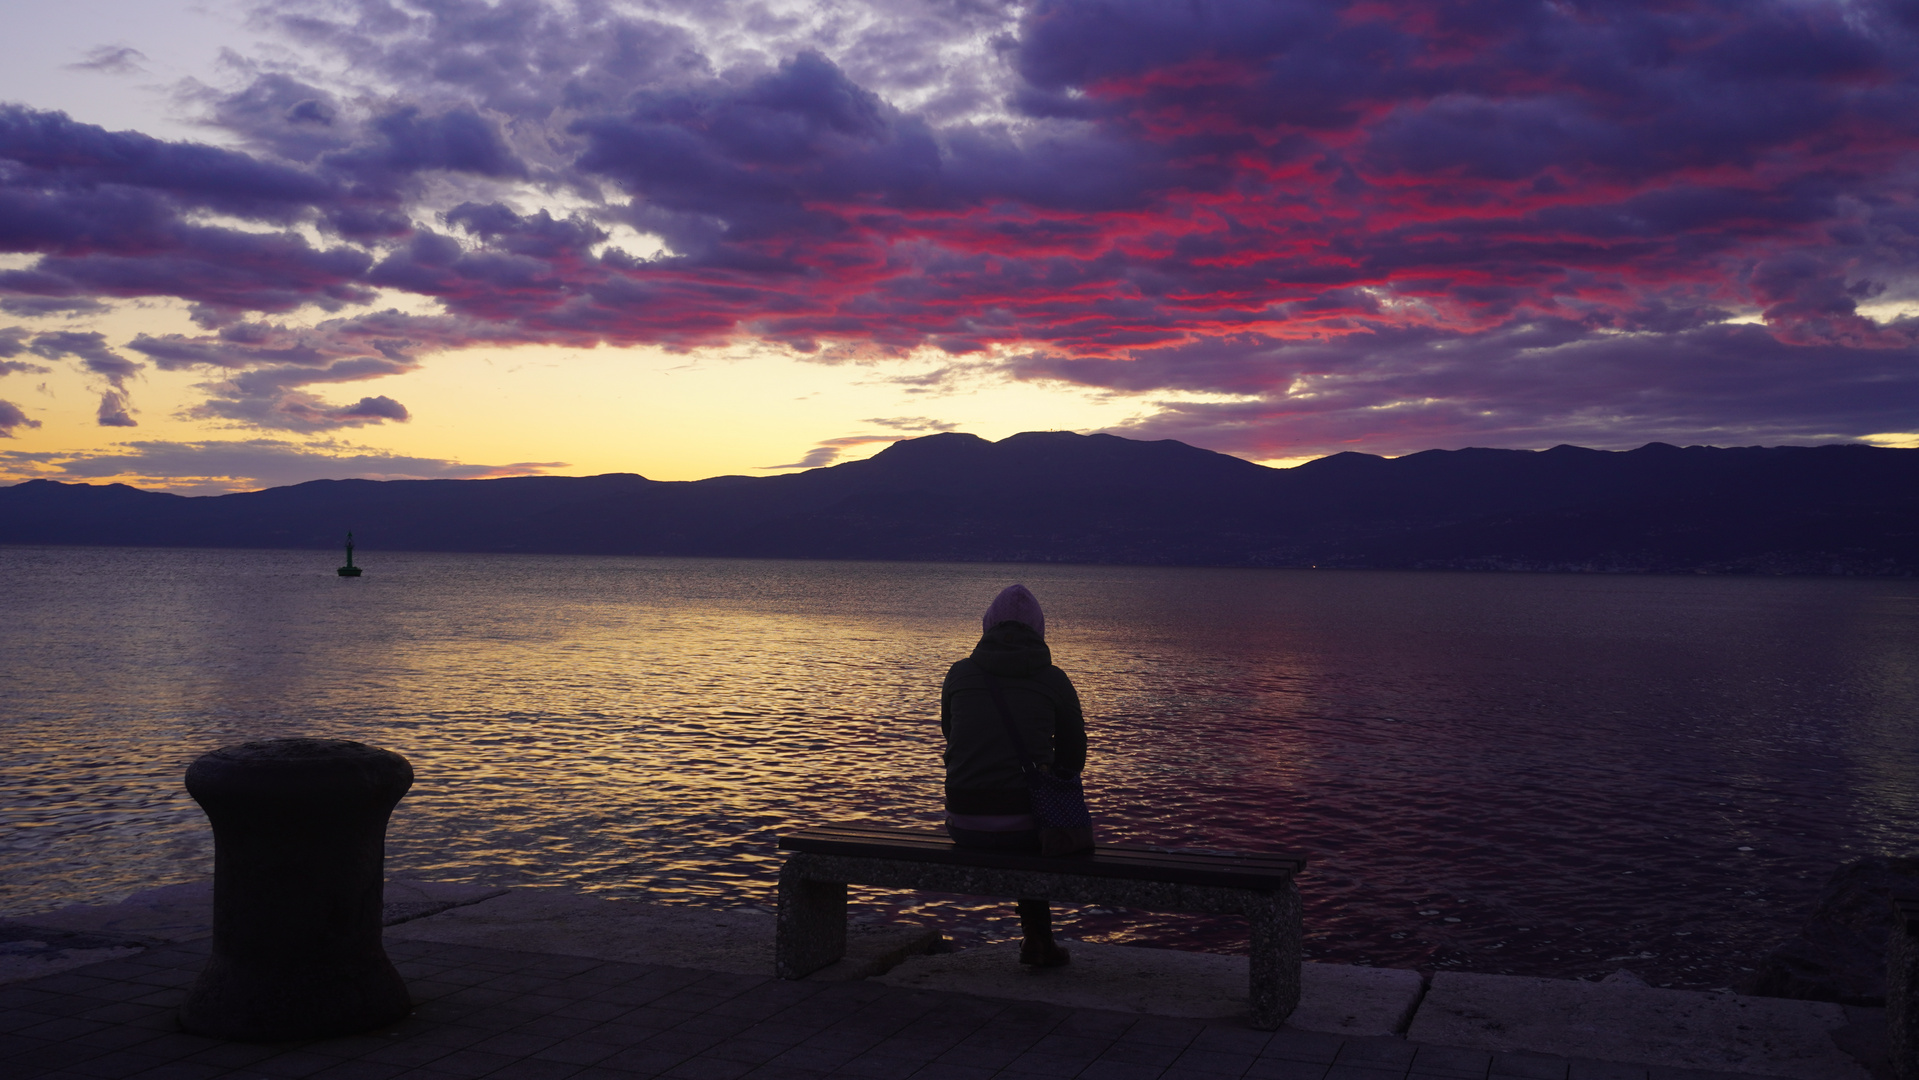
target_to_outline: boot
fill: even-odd
[[[1022,926],[1024,938],[1020,955],[1020,964],[1040,968],[1054,968],[1066,965],[1069,961],[1068,951],[1054,943],[1052,936],[1049,904],[1045,899],[1022,898],[1017,901],[1016,907]]]
[[[1028,939],[1021,944],[1020,964],[1042,969],[1066,966],[1070,958],[1069,951],[1050,940],[1038,941]]]

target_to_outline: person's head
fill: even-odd
[[[1002,590],[995,598],[983,616],[983,630],[990,630],[1001,622],[1017,621],[1030,627],[1043,638],[1044,634],[1044,616],[1037,598],[1022,584],[1013,584]]]

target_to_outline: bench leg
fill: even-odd
[[[1251,927],[1250,986],[1252,1027],[1262,1030],[1276,1030],[1299,1004],[1303,936],[1300,898],[1296,887],[1289,882],[1285,889],[1262,895],[1259,903],[1247,912]]]
[[[1897,1080],[1919,1080],[1919,896],[1895,896],[1892,926],[1888,942],[1887,1005],[1885,1014],[1892,1071]]]
[[[776,927],[775,972],[782,979],[799,979],[842,958],[846,948],[846,909],[847,887],[845,883],[812,880],[805,877],[804,856],[788,857],[781,871]]]

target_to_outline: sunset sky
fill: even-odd
[[[1919,2],[1824,0],[1612,3],[1401,0],[762,2],[70,0],[10,7],[0,55],[0,484],[44,476],[210,493],[318,479],[636,472],[658,479],[768,473],[866,456],[902,436],[1063,429],[1168,438],[1279,465],[1343,450],[1859,441],[1919,446]]]

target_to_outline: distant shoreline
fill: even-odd
[[[1389,460],[1349,452],[1281,471],[1181,444],[1046,431],[991,442],[955,433],[902,441],[870,459],[781,476],[662,483],[634,475],[415,481],[320,481],[241,494],[197,497],[39,480],[0,489],[0,544],[336,551],[351,529],[371,560],[381,551],[781,558],[806,560],[1330,569],[1400,569],[1527,573],[1910,577],[1919,573],[1919,450],[1858,446],[1739,448],[1648,446],[1622,453],[1581,449],[1432,451]]]
[[[1890,570],[1868,567],[1819,570],[1772,570],[1747,567],[1674,569],[1553,565],[1451,565],[1373,566],[1125,562],[1035,559],[1008,560],[898,557],[886,558],[820,555],[767,555],[537,551],[415,548],[393,548],[374,554],[508,556],[533,558],[702,559],[737,561],[771,561],[929,565],[938,564],[991,566],[1107,566],[1125,568],[1411,573],[1506,574],[1636,577],[1846,578],[1901,579],[1919,577],[1919,570],[1905,565]],[[106,549],[226,552],[327,552],[329,548],[298,546],[219,546],[153,543],[65,543],[0,541],[0,549]],[[314,573],[334,577],[330,563]]]

